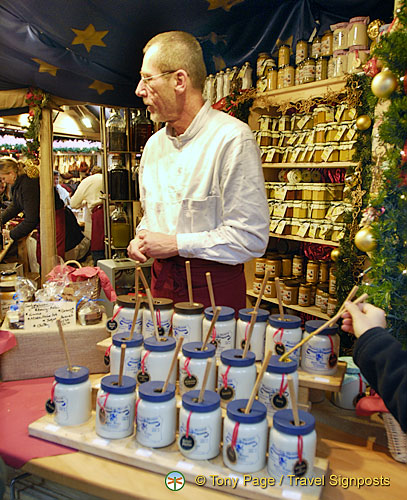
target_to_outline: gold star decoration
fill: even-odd
[[[210,5],[209,4],[208,10],[212,10],[220,8],[222,8],[226,11],[229,11],[233,6],[239,3],[241,3],[245,0],[207,0]]]
[[[56,76],[56,73],[59,68],[39,59],[35,58],[31,59],[38,64],[39,64],[39,69],[37,71],[51,74],[52,76]]]
[[[80,44],[84,44],[89,53],[93,45],[106,47],[106,44],[101,39],[110,31],[96,31],[93,25],[89,24],[87,28],[84,30],[71,29],[77,35],[72,42],[72,45]]]
[[[109,84],[96,80],[90,85],[89,84],[89,88],[94,89],[98,92],[99,95],[103,94],[105,91],[114,89],[113,85]]]

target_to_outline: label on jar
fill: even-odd
[[[305,475],[308,469],[307,461],[303,460],[302,461],[298,461],[294,464],[293,468],[293,472],[296,477],[301,477]]]
[[[234,395],[234,389],[233,387],[228,385],[227,387],[222,386],[219,390],[219,395],[221,399],[225,401],[229,401],[233,399]]]
[[[309,306],[310,304],[310,293],[309,291],[307,292],[299,292],[298,299],[298,304],[302,306]]]
[[[301,118],[298,122],[298,127],[299,129],[303,129],[308,122],[311,118],[311,116],[307,114],[302,117]]]
[[[184,377],[183,381],[182,381],[184,386],[189,389],[195,388],[194,387],[197,385],[198,381],[197,377],[194,375],[188,375]]]
[[[180,439],[179,443],[181,448],[186,451],[188,451],[192,449],[194,447],[195,443],[193,438],[190,434],[188,437],[185,435],[183,435]]]
[[[328,161],[330,157],[334,150],[335,149],[331,146],[324,148],[324,150],[322,154],[321,158],[324,162]]]
[[[275,233],[280,234],[282,234],[284,230],[287,223],[287,221],[285,220],[281,220],[278,224],[277,228],[275,229]]]

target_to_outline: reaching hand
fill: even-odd
[[[346,310],[342,315],[343,320],[342,329],[347,332],[354,333],[356,337],[360,337],[362,335],[368,330],[374,327],[386,327],[386,323],[385,314],[383,310],[368,303],[362,303],[355,305],[350,302],[346,302],[345,305]]]

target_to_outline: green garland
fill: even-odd
[[[407,346],[407,163],[403,162],[403,153],[407,146],[407,98],[401,85],[390,97],[391,104],[383,117],[383,122],[379,128],[380,140],[388,144],[387,152],[382,161],[382,183],[380,192],[375,198],[371,197],[370,204],[380,215],[371,227],[376,243],[376,249],[371,253],[372,270],[369,275],[370,283],[363,288],[369,295],[369,300],[386,311],[389,329],[394,336]],[[382,36],[373,52],[373,56],[381,61],[396,77],[399,82],[407,77],[407,9],[405,1],[397,14],[398,18],[390,30]]]
[[[337,281],[337,288],[336,293],[339,305],[343,303],[356,281],[358,276],[362,270],[362,266],[364,253],[359,251],[353,242],[354,228],[352,233],[353,216],[350,212],[345,218],[346,228],[344,236],[341,240],[339,249],[340,253],[335,265],[335,274]],[[352,161],[357,165],[348,168],[346,177],[352,179],[357,175],[357,169],[360,171],[361,189],[368,194],[371,182],[371,149],[372,145],[371,134],[371,129],[364,131],[358,131],[355,147],[355,151]],[[350,88],[355,87],[361,91],[356,107],[357,116],[368,115],[373,121],[374,109],[378,99],[371,93],[370,83],[371,79],[363,74],[349,76],[346,87]],[[341,348],[342,354],[349,354],[352,349],[355,337],[340,330],[341,340]],[[355,223],[359,224],[362,214],[363,209],[367,206],[368,200],[366,194],[362,199],[362,206]]]
[[[47,104],[49,100],[49,94],[46,93],[39,89],[30,88],[25,97],[25,100],[29,107],[29,116],[28,118],[29,124],[24,135],[26,142],[26,146],[21,149],[23,151],[27,158],[35,162],[39,162],[40,136],[40,127],[42,110]]]

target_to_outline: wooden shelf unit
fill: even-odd
[[[340,242],[335,242],[328,240],[319,239],[303,237],[298,236],[294,235],[287,235],[270,232],[269,235],[270,237],[279,238],[297,241],[309,243],[315,243],[323,245],[330,246],[338,247],[340,246]]]
[[[321,312],[320,309],[315,306],[304,307],[297,304],[295,305],[284,305],[284,307],[292,309],[301,312],[306,313],[319,318],[327,320],[330,317],[326,314]],[[274,298],[264,297],[263,295],[262,300],[275,304],[278,304],[278,299]],[[247,290],[246,295],[257,299],[259,294],[255,294],[252,290]]]
[[[264,162],[262,164],[263,168],[279,169],[284,168],[325,168],[346,168],[357,165],[353,162],[334,162],[312,163],[276,163]]]

